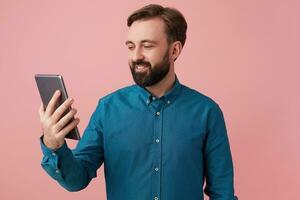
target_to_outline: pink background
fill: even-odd
[[[254,0],[242,1],[236,0],[218,1],[214,0],[186,1],[152,1],[168,6],[174,6],[183,12],[188,22],[187,43],[175,66],[178,77],[181,82],[215,99],[223,110],[228,130],[235,167],[235,187],[237,195],[243,200],[280,200],[284,199],[299,200],[300,170],[300,119],[300,93],[299,89],[300,41],[299,15],[300,5],[299,0]],[[0,74],[1,100],[0,131],[1,135],[0,146],[1,159],[0,170],[0,200],[27,199],[68,199],[72,200],[87,199],[105,199],[105,184],[102,166],[98,173],[98,178],[93,180],[87,189],[76,193],[69,193],[62,188],[43,171],[39,164],[42,156],[39,145],[40,127],[38,113],[40,98],[33,78],[35,73],[59,73],[64,76],[69,95],[75,98],[75,107],[79,110],[78,116],[82,119],[78,130],[82,133],[99,98],[119,88],[133,83],[127,62],[127,50],[124,44],[127,32],[126,18],[132,11],[151,2],[149,1],[95,1],[53,0],[49,1],[35,0],[0,0]],[[74,148],[75,142],[69,142],[70,146]]]

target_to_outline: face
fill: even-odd
[[[129,29],[128,35],[128,39],[126,42],[129,52],[129,60],[128,60],[130,68],[134,80],[139,86],[145,87],[154,85],[159,82],[168,74],[170,67],[169,45],[168,44],[163,20],[156,18],[152,18],[154,19],[140,20],[134,22]]]

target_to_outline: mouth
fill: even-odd
[[[135,65],[135,71],[138,72],[146,72],[144,71],[148,70],[148,66],[140,64],[141,65]]]

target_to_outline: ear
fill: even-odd
[[[174,62],[177,58],[178,58],[180,54],[182,49],[182,45],[180,41],[176,41],[174,42],[173,42],[172,46],[171,57]]]

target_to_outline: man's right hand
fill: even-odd
[[[55,110],[61,91],[56,91],[49,102],[45,111],[44,107],[42,102],[39,111],[40,120],[44,134],[43,139],[44,144],[49,148],[53,150],[56,150],[61,147],[64,143],[64,138],[71,130],[77,126],[79,122],[79,118],[75,118],[71,123],[70,121],[78,111],[74,108],[71,108],[71,106],[74,101],[72,98],[69,98],[56,109]],[[71,110],[63,116],[63,113],[68,110],[69,109]]]

